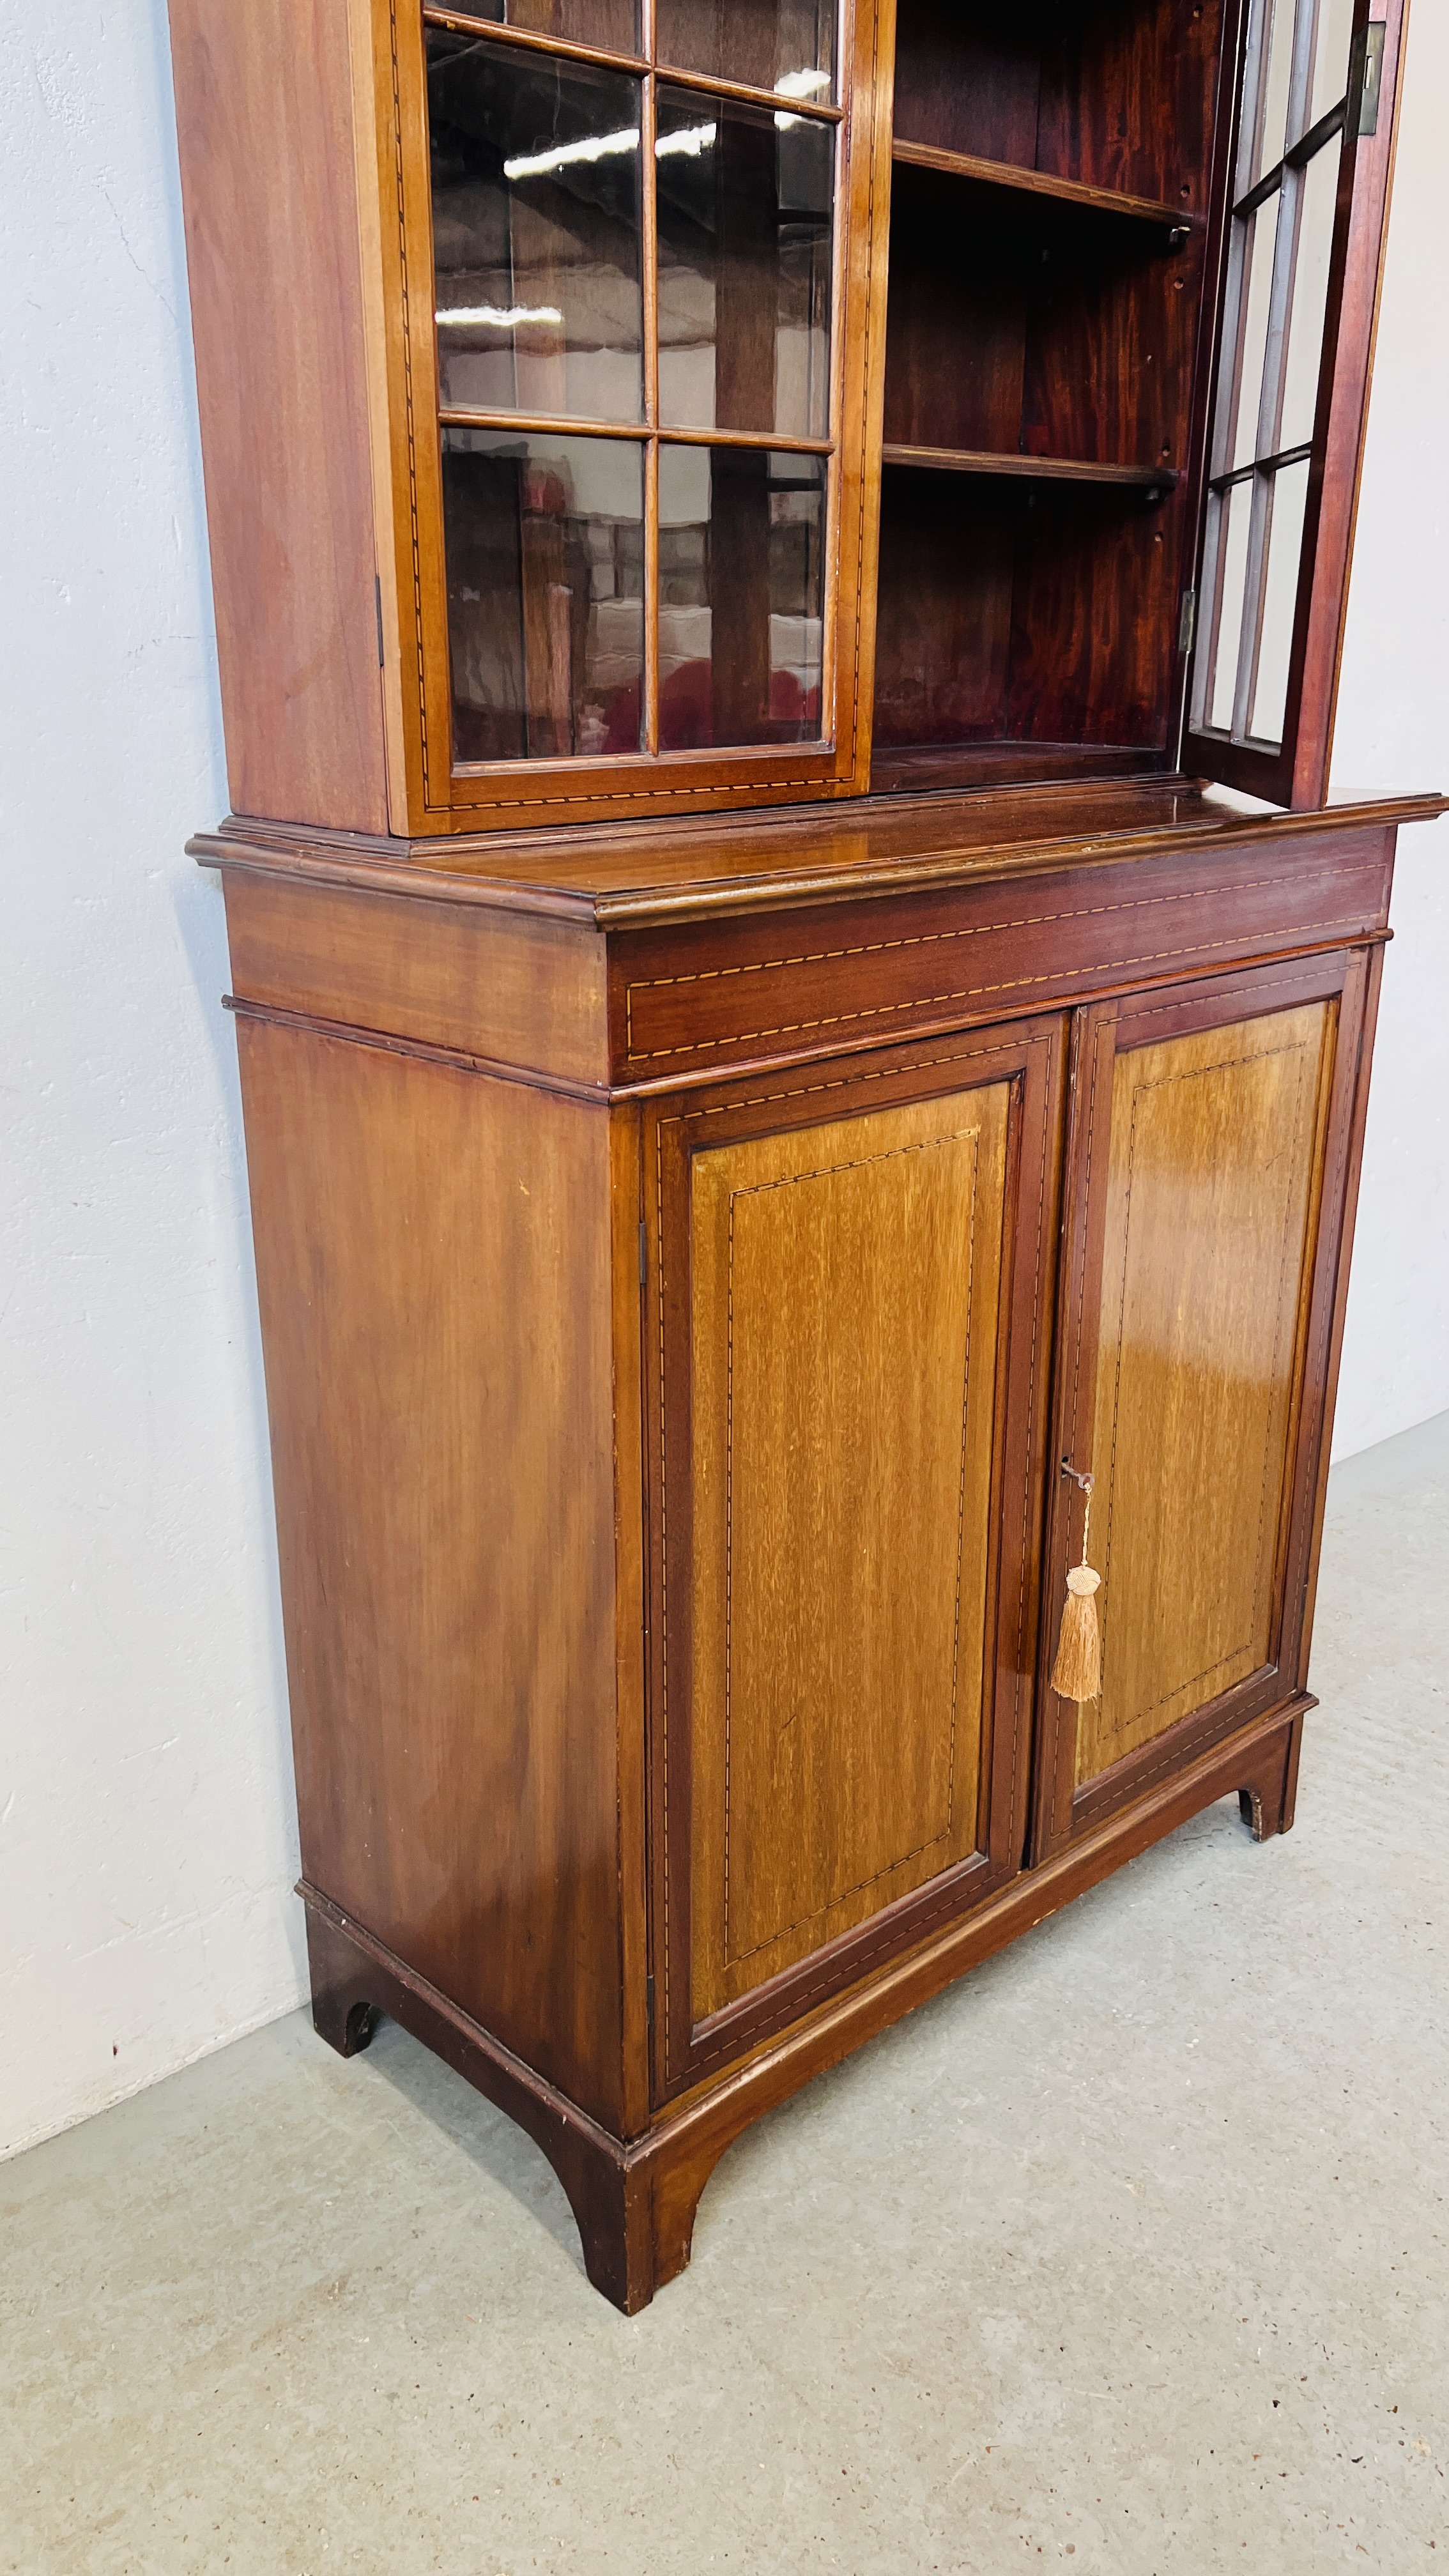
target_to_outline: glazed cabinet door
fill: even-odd
[[[646,1121],[648,1434],[651,1457],[653,1954],[656,2090],[694,2079],[1016,1872],[1025,1835],[1037,1590],[1033,1543],[1046,1457],[1046,1368],[1064,1040],[1055,1020],[665,1101]]]
[[[1250,0],[1234,139],[1197,590],[1184,599],[1182,640],[1194,638],[1182,768],[1279,803],[1311,807],[1325,800],[1385,243],[1407,0]]]
[[[1058,1460],[1048,1524],[1044,1670],[1050,1672],[1068,1568],[1083,1557],[1085,1499],[1067,1469],[1093,1477],[1087,1556],[1101,1576],[1102,1688],[1080,1707],[1045,1689],[1034,1850],[1042,1858],[1136,1798],[1230,1732],[1300,1695],[1340,1306],[1341,1262],[1368,967],[1341,954],[1083,1012],[1075,1032],[1058,1403]]]
[[[874,495],[866,453],[879,402],[880,334],[867,331],[867,299],[884,255],[884,180],[876,210],[877,0],[530,0],[504,9],[497,0],[350,0],[360,144],[370,384],[379,461],[379,612],[393,798],[413,830],[482,830],[776,803],[863,788],[868,775]]]

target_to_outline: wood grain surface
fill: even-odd
[[[1028,0],[1009,15],[981,0],[900,0],[897,23],[895,132],[903,141],[945,152],[967,154],[1193,212],[1202,211],[1224,14],[1217,0],[1184,9],[1177,0],[1146,0],[1128,9],[1061,10]]]
[[[331,888],[229,871],[226,884],[233,991],[239,1002],[464,1054],[588,1088],[605,1084],[608,1074],[604,941],[586,926],[504,911],[410,903],[402,895]]]
[[[1094,1562],[1102,1573],[1103,1689],[1078,1726],[1077,1775],[1080,1785],[1271,1661],[1276,1565],[1289,1467],[1288,1430],[1302,1347],[1335,1013],[1322,1003],[1121,1053],[1114,1068],[1094,1436]]]
[[[1071,778],[964,793],[939,793],[934,780],[903,793],[772,815],[699,817],[693,824],[619,825],[512,838],[402,841],[263,825],[233,817],[187,844],[200,863],[322,885],[402,894],[419,903],[476,904],[622,930],[756,914],[932,886],[1005,884],[1027,874],[1100,873],[1128,859],[1174,857],[1212,864],[1220,853],[1256,849],[1271,863],[1295,864],[1307,843],[1342,851],[1351,836],[1439,816],[1447,801],[1433,792],[1291,813],[1248,812],[1202,783],[1175,777],[1113,775],[1090,783]]]
[[[692,1177],[694,1970],[696,2014],[705,2018],[977,1849],[987,1666],[985,1628],[1009,1090],[1003,1085],[722,1147],[696,1156]]]
[[[230,797],[240,812],[379,833],[389,828],[375,596],[372,486],[346,0],[249,0],[239,8],[202,0],[170,0],[171,45]]]
[[[586,2109],[618,2124],[622,2097],[617,1768],[610,1187],[606,1120],[565,1099],[332,1039],[242,1020],[239,1035],[267,1378],[304,1872],[308,1880]]]
[[[1169,205],[1114,189],[1094,187],[1078,180],[971,154],[951,152],[896,137],[891,155],[895,165],[932,169],[944,175],[981,182],[1018,193],[1038,196],[1175,230],[1186,221],[1181,203]]]
[[[1019,1867],[1026,1814],[1038,1584],[1035,1532],[1044,1480],[1065,1028],[1055,1016],[934,1046],[808,1068],[797,1079],[724,1086],[651,1105],[644,1120],[648,1261],[645,1424],[650,1453],[652,1875],[657,2088],[668,2095],[948,1916],[980,1904]]]
[[[1365,1007],[1380,948],[1284,958],[1244,972],[1127,995],[1079,1013],[1073,1027],[1072,1118],[1066,1159],[1055,1454],[1100,1479],[1093,1501],[1091,1560],[1101,1569],[1108,1543],[1103,1490],[1115,1484],[1114,1534],[1125,1496],[1122,1433],[1146,1492],[1145,1536],[1131,1541],[1126,1662],[1118,1668],[1137,1695],[1080,1710],[1049,1692],[1042,1701],[1032,1851],[1039,1860],[1135,1802],[1211,1744],[1281,1707],[1302,1686],[1340,1330],[1345,1246],[1350,1232],[1365,1088]],[[1067,1568],[1080,1558],[1083,1503],[1064,1475],[1049,1498],[1044,1669],[1054,1649]],[[1234,1131],[1198,1170],[1204,1139],[1173,1132],[1192,1090],[1245,1093],[1228,1110]],[[1121,1180],[1124,1120],[1143,1068],[1168,1069],[1137,1103],[1138,1133],[1167,1145],[1129,1195]],[[1292,1126],[1293,1100],[1270,1099],[1286,1057],[1301,1062],[1310,1095],[1307,1141]],[[1179,1487],[1195,1477],[1210,1491],[1207,1526],[1199,1532]],[[1148,1220],[1134,1286],[1133,1208],[1147,1182]],[[1265,1268],[1279,1210],[1283,1225],[1275,1306]],[[1243,1278],[1257,1273],[1258,1296],[1251,1313],[1234,1311]],[[1103,1710],[1126,1720],[1121,1732],[1103,1733]],[[1199,1061],[1181,1085],[1174,1067]]]
[[[1306,840],[1290,850],[1234,849],[1209,866],[1182,854],[1056,874],[1024,893],[1014,886],[971,885],[946,893],[861,901],[845,930],[834,914],[804,910],[786,917],[610,940],[610,1043],[619,1079],[706,1075],[732,1059],[765,1060],[998,1018],[1005,1012],[1149,981],[1220,972],[1227,963],[1285,949],[1333,947],[1378,933],[1387,917],[1388,863],[1382,836],[1366,832],[1325,845]]]

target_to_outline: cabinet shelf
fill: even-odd
[[[1170,756],[1160,745],[1105,744],[999,737],[994,739],[885,744],[873,750],[871,788],[873,795],[912,794],[981,788],[1026,781],[1044,785],[1065,780],[1144,780],[1171,768]]]
[[[1175,487],[1180,477],[1174,468],[1084,462],[1063,458],[979,450],[963,450],[887,443],[882,450],[884,464],[937,472],[1147,488],[1165,492]]]
[[[1184,235],[1199,227],[1201,219],[1184,209],[1161,202],[1060,177],[1021,166],[896,138],[891,148],[894,163],[1121,216]]]

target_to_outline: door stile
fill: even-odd
[[[1367,1109],[1369,1077],[1384,951],[1383,943],[1351,955],[1342,987],[1324,1155],[1324,1180],[1295,1463],[1293,1528],[1289,1546],[1280,1665],[1300,1691],[1306,1690],[1335,1407]]]
[[[1279,1677],[1296,1664],[1296,1622],[1290,1572],[1301,1551],[1306,1462],[1302,1454],[1305,1422],[1313,1415],[1314,1401],[1308,1383],[1314,1355],[1326,1338],[1326,1322],[1321,1310],[1326,1250],[1337,1232],[1329,1218],[1342,1197],[1343,1159],[1357,1051],[1351,1044],[1348,1053],[1347,1099],[1343,1098],[1344,1057],[1341,980],[1331,998],[1332,1020],[1320,1072],[1315,1131],[1316,1142],[1308,1230],[1309,1287],[1301,1308],[1293,1371],[1293,1388],[1286,1447],[1288,1466],[1274,1562],[1272,1668]],[[1334,1109],[1336,1100],[1340,1111],[1335,1130]]]
[[[650,1457],[642,1411],[644,1380],[642,1337],[647,1325],[646,1286],[640,1252],[643,1204],[640,1125],[638,1105],[624,1102],[609,1111],[615,1518],[615,1618],[618,1922],[623,2068],[621,2098],[624,2136],[636,2136],[647,2126],[649,2107],[648,1921],[650,1840],[646,1751],[650,1597],[649,1536]]]
[[[671,1372],[666,1354],[688,1346],[690,1290],[688,1229],[678,1259],[666,1258],[666,1210],[677,1190],[676,1164],[684,1102],[651,1105],[643,1114],[641,1164],[645,1288],[643,1355],[645,1445],[650,1455],[647,1486],[649,1587],[648,1714],[646,1753],[650,1828],[649,2024],[652,2098],[656,2103],[669,2093],[679,2022],[689,2017],[687,1984],[679,1993],[681,1966],[687,1981],[688,1942],[676,1936],[676,1919],[687,1928],[689,1900],[688,1849],[682,1833],[692,1800],[688,1733],[675,1714],[690,1663],[689,1517],[680,1515],[670,1456],[681,1438],[689,1446],[691,1389],[688,1367]]]
[[[984,1848],[1022,1867],[1030,1810],[1033,1744],[1040,1724],[1035,1652],[1042,1606],[1042,1557],[1039,1537],[1052,1469],[1047,1439],[1053,1403],[1050,1364],[1059,1294],[1053,1248],[1059,1237],[1068,1073],[1068,1021],[1062,1017],[1039,1105],[1028,1099],[1028,1076],[1018,1076],[1021,1115],[1013,1120],[1013,1149],[1004,1238],[1020,1247],[1018,1291],[1003,1302],[997,1374],[998,1404],[993,1494],[1022,1497],[1020,1521],[1004,1512],[993,1516],[995,1587],[988,1632],[998,1641],[992,1724],[999,1730],[1010,1712],[1011,1744],[1007,1761],[993,1760],[984,1776],[991,1806],[981,1825]],[[1020,1407],[1008,1399],[1017,1381],[1013,1361],[1024,1340],[1026,1401]]]
[[[1050,1680],[1068,1568],[1080,1558],[1084,1499],[1066,1466],[1088,1474],[1096,1400],[1096,1379],[1106,1215],[1106,1191],[1094,1186],[1094,1174],[1105,1171],[1109,1149],[1119,1004],[1114,1000],[1076,1012],[1072,1026],[1058,1301],[1058,1348],[1053,1426],[1047,1465],[1037,1688],[1038,1747],[1030,1862],[1040,1862],[1063,1847],[1071,1835],[1078,1710],[1051,1689]]]

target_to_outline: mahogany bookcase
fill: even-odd
[[[1259,1837],[1293,1821],[1333,1401],[1397,826],[1442,801],[1324,804],[1404,45],[1394,0],[549,0],[170,0],[232,815],[190,846],[224,876],[253,1203],[316,2025],[345,2051],[390,2012],[530,2130],[569,2191],[596,2286],[632,2311],[686,2263],[699,2191],[730,2140],[773,2102],[1212,1800],[1236,1790]],[[1102,1687],[1079,1705],[1049,1685],[1090,1474]]]

